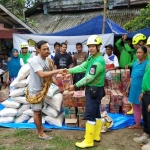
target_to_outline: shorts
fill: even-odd
[[[45,104],[44,100],[41,102],[36,104],[32,104],[31,107],[33,111],[42,111],[43,108]],[[31,97],[36,95],[34,92],[34,94],[30,92],[29,93],[29,94]],[[37,92],[37,94],[38,94],[38,93]]]
[[[42,110],[44,106],[44,101],[36,104],[32,104],[31,107],[33,111],[42,111]]]
[[[7,71],[5,74],[3,74],[2,78],[3,76],[3,82],[6,82],[8,73]]]

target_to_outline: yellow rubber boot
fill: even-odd
[[[95,125],[91,125],[93,124],[86,123],[85,139],[81,142],[79,142],[75,143],[76,146],[80,148],[82,148],[93,147],[94,145],[94,141],[95,129]]]
[[[133,106],[131,110],[127,112],[128,115],[132,115],[134,113],[133,108]]]
[[[100,136],[101,134],[102,124],[103,124],[101,119],[96,119],[96,123],[95,132],[94,141],[96,142],[100,142],[101,138]]]

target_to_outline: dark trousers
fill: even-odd
[[[150,105],[150,94],[145,94],[143,95],[142,104],[142,114],[143,116],[144,128],[143,127],[144,132],[150,135],[150,112],[148,112],[148,105]]]
[[[100,118],[101,117],[100,114],[100,103],[104,93],[103,87],[99,87],[98,90],[98,97],[96,99],[92,99],[90,95],[90,91],[89,88],[86,88],[85,94],[86,98],[85,110],[84,119],[84,120],[95,121],[96,121],[96,118]]]

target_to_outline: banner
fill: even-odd
[[[72,56],[75,52],[76,54],[76,43],[82,43],[83,45],[83,51],[88,52],[88,47],[86,46],[86,42],[88,38],[91,35],[79,36],[50,36],[30,34],[13,34],[13,42],[14,48],[18,49],[20,52],[20,44],[23,42],[27,42],[29,45],[29,52],[31,52],[31,54],[34,50],[35,52],[34,43],[40,41],[40,40],[44,40],[48,42],[50,46],[50,52],[53,53],[54,51],[54,46],[53,46],[55,42],[57,42],[61,43],[67,41],[68,45],[67,50],[68,54],[69,52]],[[101,50],[100,50],[103,54],[105,51],[105,46],[109,44],[112,44],[113,46],[114,40],[114,34],[112,33],[110,34],[103,34],[99,35],[102,39],[102,43]]]

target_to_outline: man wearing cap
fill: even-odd
[[[28,51],[28,47],[29,47],[27,43],[23,42],[22,42],[20,46],[21,48],[21,54],[18,56],[23,59],[25,65],[26,64],[28,63],[28,59],[29,59],[31,55]]]
[[[88,38],[87,43],[88,49],[91,55],[89,56],[87,60],[82,63],[82,64],[75,67],[67,70],[63,70],[66,71],[71,74],[81,73],[82,72],[86,72],[84,78],[83,78],[75,84],[70,86],[68,90],[73,91],[77,88],[79,88],[83,86],[86,86],[85,94],[86,98],[84,120],[87,120],[86,127],[85,135],[85,139],[81,142],[77,142],[75,145],[80,148],[94,147],[94,141],[100,142],[101,138],[100,137],[100,133],[102,126],[102,122],[100,118],[100,100],[102,99],[104,92],[103,88],[104,84],[105,72],[105,62],[104,58],[100,52],[99,53],[101,44],[102,46],[102,41],[100,37],[96,35],[93,35]]]
[[[122,38],[119,39],[116,43],[117,44],[115,44],[120,54],[120,59],[119,64],[120,68],[125,68],[125,66],[129,64],[129,62],[130,64],[132,60],[132,56],[135,52],[136,51],[132,48],[131,47],[131,42],[128,38],[127,40],[127,35],[122,35]]]
[[[114,70],[118,69],[119,65],[117,56],[113,54],[113,46],[110,44],[105,46],[106,50],[106,55],[105,53],[104,57],[106,64],[106,78],[105,82],[106,86],[110,86],[111,75],[110,71],[113,70]]]

